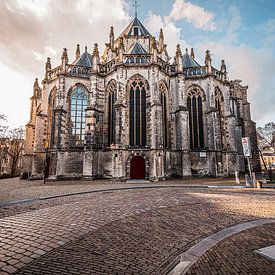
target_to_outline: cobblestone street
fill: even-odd
[[[179,181],[155,184],[152,188],[144,188],[124,190],[110,190],[29,202],[23,204],[19,203],[1,208],[0,230],[0,262],[1,274],[163,274],[167,274],[179,261],[180,254],[205,237],[229,226],[249,221],[275,216],[274,190],[230,189],[216,188],[202,188],[208,183],[200,181],[201,187],[186,187]],[[206,252],[188,271],[192,274],[207,274],[203,271],[214,269],[221,270],[221,274],[238,274],[232,267],[232,259],[242,252],[241,244],[248,249],[253,245],[253,250],[274,244],[274,224],[264,225],[265,230],[255,228],[250,230],[248,234],[240,233],[226,239]],[[14,181],[14,185],[19,184],[22,192],[12,193],[8,182],[0,181],[2,202],[6,202],[30,198],[99,189],[122,188],[130,185],[121,183],[95,182],[79,182],[77,187],[71,182],[43,186],[38,182],[18,182]],[[251,257],[242,257],[237,265],[249,263],[255,269],[265,272],[274,268],[274,263],[257,255]],[[268,262],[271,269],[256,269],[264,263]],[[212,266],[213,258],[220,259]],[[158,188],[163,184],[171,187]],[[207,267],[206,258],[211,265]],[[222,182],[225,186],[231,184]],[[253,241],[260,234],[258,240]],[[260,258],[256,261],[253,257]],[[225,269],[220,269],[221,264]]]

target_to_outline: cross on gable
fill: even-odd
[[[137,0],[135,0],[135,4],[133,5],[135,8],[135,17],[137,17],[137,8],[140,6],[137,4]]]

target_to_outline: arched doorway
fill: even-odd
[[[145,179],[145,161],[143,157],[139,156],[136,156],[132,158],[130,166],[130,179]]]

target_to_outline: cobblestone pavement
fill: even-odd
[[[42,180],[31,181],[25,180],[21,180],[18,178],[12,178],[8,179],[0,179],[0,203],[5,203],[5,202],[21,200],[44,196],[49,196],[63,194],[67,194],[75,192],[83,192],[93,190],[114,188],[118,188],[122,187],[144,185],[144,183],[139,183],[113,182],[110,180],[104,180],[88,181],[78,180],[62,181],[48,182],[44,185]],[[197,184],[202,185],[217,184],[236,185],[234,179],[212,178],[198,178],[196,179],[181,179],[169,180],[162,182],[150,182],[149,185],[172,185]]]
[[[50,200],[35,206],[31,203],[22,207],[29,208],[26,212],[20,213],[20,206],[8,207],[9,216],[0,219],[0,262],[1,274],[11,274],[15,272],[19,274],[166,274],[171,267],[176,263],[180,254],[202,238],[225,227],[245,221],[274,216],[275,210],[274,191],[236,190],[220,190],[177,188],[162,188],[160,189],[143,189],[100,192],[77,196]]]
[[[207,251],[189,270],[186,274],[218,274],[265,274],[269,275],[275,273],[275,262],[254,252],[255,250],[275,244],[275,223],[272,223],[245,230],[240,233],[236,234],[225,239]]]

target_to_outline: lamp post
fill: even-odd
[[[113,156],[114,154],[113,165],[113,173],[112,180],[116,175],[116,169],[117,171],[116,166],[116,160],[117,154],[114,150],[116,147],[116,145],[112,143],[111,145],[110,143],[110,148],[112,152]]]

